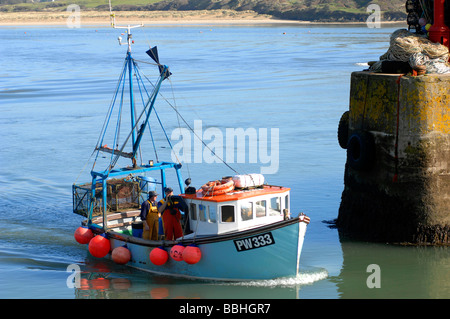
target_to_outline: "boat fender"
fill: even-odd
[[[90,228],[80,226],[80,227],[77,228],[74,234],[75,239],[78,243],[83,244],[88,244],[94,236],[93,232],[89,229]]]
[[[169,256],[166,250],[162,247],[155,247],[150,253],[149,257],[151,262],[155,265],[159,266],[164,265],[167,261]]]
[[[88,249],[91,255],[97,258],[102,258],[106,256],[109,252],[111,248],[110,242],[103,233],[99,235],[96,235],[89,243]]]
[[[338,142],[341,148],[346,149],[347,147],[348,141],[349,121],[349,111],[345,111],[342,115],[339,122],[337,136],[338,134]]]
[[[370,169],[373,165],[375,156],[375,144],[373,136],[370,132],[364,131],[355,131],[350,137],[347,146],[347,162],[353,169],[362,171]]]
[[[175,245],[171,248],[170,253],[171,258],[176,261],[183,261],[183,259],[182,255],[185,248],[183,245],[179,244]]]
[[[131,253],[128,248],[124,247],[126,246],[121,246],[113,249],[111,256],[113,261],[118,264],[123,265],[128,263],[131,259]]]
[[[194,244],[187,246],[184,250],[182,256],[184,261],[189,264],[195,264],[199,262],[202,256],[200,248]]]

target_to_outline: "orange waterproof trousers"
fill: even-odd
[[[174,215],[170,214],[170,210],[165,210],[162,216],[163,221],[164,225],[165,237],[166,240],[173,240],[175,239],[183,236],[182,228],[180,223],[181,215],[179,211]]]

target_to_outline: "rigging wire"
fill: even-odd
[[[144,89],[148,99],[150,96],[147,90],[140,74],[138,64],[133,59],[133,63],[137,78],[137,82],[139,89],[141,97],[141,102],[142,100],[143,105],[145,105],[144,96],[143,98],[141,87],[141,82],[142,84],[143,89]],[[157,163],[159,160],[157,151],[153,135],[150,124],[148,124],[149,133],[151,138],[155,154],[156,159]],[[147,112],[146,115],[147,117]]]
[[[125,74],[126,61],[125,59],[122,71],[119,77],[115,91],[115,93],[110,103],[110,105],[101,130],[100,135],[95,148],[94,149],[91,155],[91,158],[97,149],[97,154],[94,161],[92,168],[92,170],[94,169],[99,155],[99,153],[98,149],[103,143],[104,138],[106,133],[106,129],[108,125],[111,118],[112,112],[116,101],[120,86],[124,78]]]
[[[141,87],[140,82],[141,81],[142,81],[136,64],[133,60],[133,67],[136,79],[136,82],[138,86],[142,104],[145,105],[145,103]],[[139,146],[139,154],[141,159],[141,163],[143,163],[143,158],[141,148],[141,146]],[[144,89],[146,93],[148,98],[149,98],[149,95],[144,85],[143,84],[143,89]],[[155,147],[153,139],[153,138],[152,134],[151,136],[154,148]],[[147,112],[146,115],[147,117]]]
[[[159,92],[161,96],[166,102],[175,112],[177,115],[178,128],[181,129],[180,118],[188,128],[201,142],[211,153],[230,169],[237,174],[240,174],[212,150],[185,120],[178,110],[176,105],[172,82],[169,78],[174,103],[173,104]],[[103,134],[100,135],[96,150],[102,144],[106,132],[106,128],[109,122],[118,92],[119,85],[126,73],[125,67],[124,67],[112,102],[110,105],[109,113],[103,125],[102,130]],[[107,171],[109,171],[115,166],[130,136],[137,127],[137,125],[145,111],[147,116],[147,106],[144,102],[144,109],[139,117],[135,122],[130,133],[115,158],[113,160],[115,144],[114,141],[113,151],[110,164]],[[138,71],[139,67],[136,63],[137,60],[132,59],[135,71],[135,75],[138,83],[142,100],[142,92],[139,84],[139,80],[140,79],[148,97],[150,97],[145,87],[143,80]],[[173,153],[177,159],[178,163],[181,163],[177,155],[174,151],[163,125],[155,108],[153,107],[156,116],[161,127],[162,128],[167,141]],[[115,15],[112,10],[111,0],[109,0],[109,4],[111,25],[115,27]],[[158,162],[158,158],[153,136],[150,126],[148,124],[156,157]],[[144,61],[139,61],[139,62],[161,66],[159,63],[151,63]],[[145,78],[155,89],[155,86],[144,73]],[[120,133],[120,127],[116,129],[116,134],[115,139],[118,138],[118,133]],[[98,157],[99,151],[98,152],[92,168],[94,168]],[[122,93],[121,107],[123,102],[123,91]],[[187,167],[189,177],[190,175],[189,167]],[[141,160],[142,162],[142,155],[140,152]],[[128,62],[125,59],[125,64]],[[138,151],[141,151],[140,146]],[[134,115],[136,119],[136,114],[134,114]],[[138,78],[137,74],[139,74]]]
[[[192,133],[193,133],[195,137],[199,139],[204,146],[217,158],[225,165],[234,172],[239,175],[239,172],[238,172],[232,167],[227,163],[219,156],[204,142],[202,138],[198,136],[194,129],[190,126],[177,109],[177,108],[173,106],[167,98],[160,92],[160,95],[166,102],[176,113],[181,119]],[[153,85],[149,79],[144,75],[144,76],[147,80],[151,84]]]
[[[115,133],[113,144],[113,150],[111,154],[111,160],[113,159],[114,153],[114,148],[118,148],[120,135],[121,127],[122,115],[123,101],[125,86],[125,81],[123,81],[122,84],[122,91],[121,96],[118,113],[116,130]]]
[[[217,158],[230,169],[234,172],[239,175],[239,172],[238,172],[232,167],[227,163],[219,156],[205,143],[201,137],[199,137],[192,127],[191,127],[183,117],[178,111],[168,100],[164,98],[169,105],[179,116],[185,124],[189,129],[213,155]]]
[[[176,109],[176,101],[173,86],[171,79],[169,77],[170,88],[171,87],[172,96],[174,103]],[[181,132],[181,126],[179,116],[177,112],[177,116],[178,128]],[[188,176],[189,178],[191,177],[190,172],[189,166],[187,162],[186,164],[187,172],[188,172]],[[184,150],[184,139],[182,139],[183,147]]]

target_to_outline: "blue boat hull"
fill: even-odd
[[[235,281],[250,280],[260,280],[296,276],[298,272],[300,255],[309,218],[302,216],[302,217],[280,222],[265,226],[230,234],[197,238],[195,242],[201,251],[201,260],[195,264],[188,264],[183,261],[176,261],[169,257],[166,263],[160,266],[154,265],[149,258],[151,251],[157,247],[156,242],[146,241],[132,242],[133,237],[110,232],[111,250],[115,248],[126,244],[131,253],[131,259],[127,264],[128,266],[157,274],[201,279]],[[168,253],[176,242],[165,242],[165,249]],[[189,239],[182,242],[189,245]],[[107,257],[111,258],[111,253]]]

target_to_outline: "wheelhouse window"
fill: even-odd
[[[266,215],[266,200],[262,200],[260,201],[256,201],[255,206],[255,212],[256,218],[265,217]]]
[[[192,203],[190,203],[189,212],[190,210],[190,216],[191,220],[197,220],[196,204]]]
[[[222,206],[221,207],[221,221],[225,223],[230,222],[235,222],[235,217],[234,206],[230,205],[224,205]]]
[[[286,195],[285,198],[285,207],[284,208],[289,210],[289,195]]]
[[[271,215],[272,216],[281,214],[281,204],[280,197],[272,197],[269,202],[269,215]]]
[[[241,217],[242,221],[252,220],[253,218],[253,204],[252,202],[249,202],[245,203],[241,203]]]
[[[200,221],[207,221],[206,214],[206,206],[202,204],[199,204],[199,217]]]
[[[217,219],[216,214],[216,207],[214,206],[208,206],[209,221],[212,223],[216,223]]]

